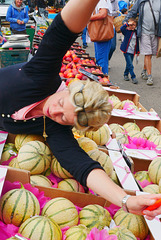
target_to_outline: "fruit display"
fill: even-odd
[[[136,106],[134,102],[128,99],[124,100],[121,101],[116,95],[112,94],[113,95],[109,96],[110,101],[114,109],[121,109],[125,110],[129,109],[132,110],[140,111],[142,110],[137,107],[139,106]]]
[[[18,152],[16,147],[14,143],[6,143],[4,146],[2,154],[0,161],[1,164],[3,161],[7,161],[11,158],[9,157],[15,156],[17,155],[17,151]]]
[[[45,176],[43,175],[31,175],[30,178],[30,183],[34,185],[37,185],[47,187],[51,187],[52,185],[51,181]]]
[[[137,240],[137,239],[134,234],[125,227],[124,227],[118,226],[120,227],[116,227],[112,228],[108,231],[109,235],[116,235],[118,240]]]
[[[19,229],[19,233],[21,233],[21,235],[30,239],[31,240],[45,240],[49,239],[54,240],[62,240],[62,233],[60,229],[60,228],[56,222],[45,216],[35,216],[29,219],[28,219],[22,224],[21,225]]]
[[[18,153],[17,160],[19,165],[21,169],[24,169],[30,171],[31,174],[40,174],[46,170],[47,170],[51,163],[51,152],[47,145],[46,145],[42,142],[35,140],[36,141],[31,141],[26,143],[26,144],[21,147]]]
[[[89,152],[90,151],[98,148],[98,145],[95,143],[96,142],[91,139],[87,137],[81,137],[77,139],[79,145],[85,152]]]
[[[65,190],[65,191],[78,192],[82,192],[84,193],[85,191],[83,187],[79,182],[74,179],[65,179],[61,181],[58,183],[58,189]]]
[[[143,216],[135,215],[134,214],[125,212],[121,207],[116,213],[113,218],[117,226],[125,227],[126,228],[132,232],[135,236],[141,240],[143,240],[147,237],[148,233],[149,232],[148,227],[145,220]]]
[[[35,140],[39,141],[44,142],[44,138],[43,137],[39,135],[27,134],[17,134],[15,138],[15,146],[17,150],[18,151],[19,151],[21,147],[25,144],[30,141],[35,141]]]
[[[53,156],[51,162],[51,172],[58,177],[64,179],[69,178],[73,177],[72,176],[67,170],[62,167],[55,157],[56,156]]]
[[[110,134],[108,126],[105,124],[96,131],[89,131],[85,132],[85,137],[87,137],[91,139],[96,142],[96,144],[101,146],[106,144],[108,141],[110,137]]]
[[[159,182],[161,178],[161,157],[158,157],[154,159],[150,164],[148,169],[148,173],[150,178],[153,183],[158,184],[159,184]]]
[[[86,240],[87,236],[87,235],[89,232],[89,231],[85,225],[81,224],[77,225],[79,226],[74,226],[68,229],[65,234],[66,238],[66,240],[80,240],[80,239],[82,240]]]
[[[4,194],[0,200],[0,218],[4,223],[9,224],[14,224],[15,226],[19,226],[26,220],[32,216],[39,215],[40,211],[40,206],[38,201],[34,194],[29,191],[25,189],[15,189],[9,191],[5,194]]]
[[[95,150],[92,150],[86,153],[92,158],[92,159],[99,162],[104,169],[105,171],[108,175],[109,176],[111,177],[112,175],[113,169],[113,165],[110,157],[104,152],[98,149],[93,149]]]
[[[100,230],[104,228],[105,226],[109,226],[112,219],[110,214],[106,209],[99,205],[95,204],[91,204],[86,206],[80,211],[79,215],[80,223],[86,226],[87,228],[91,230],[93,227],[97,227]]]
[[[144,190],[142,191],[147,192],[153,194],[159,194],[159,185],[155,184],[150,184],[148,185],[142,189]]]
[[[76,209],[76,208],[73,203],[69,200],[65,198],[61,197],[57,197],[47,202],[42,211],[42,215],[47,217],[54,221],[58,224],[60,228],[63,228],[67,226],[70,227],[74,226],[78,224],[79,217],[78,216],[78,212]]]

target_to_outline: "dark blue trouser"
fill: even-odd
[[[86,26],[83,30],[82,35],[82,41],[84,46],[87,46],[86,37],[87,28]]]
[[[124,53],[124,55],[126,62],[126,67],[124,72],[124,76],[128,76],[129,72],[130,74],[132,79],[136,77],[135,73],[134,72],[134,68],[133,64],[134,54],[126,53]]]
[[[102,71],[104,74],[108,74],[108,66],[109,54],[111,46],[111,40],[110,40],[106,42],[94,42],[95,52],[95,56],[97,65],[101,66],[102,67]]]
[[[112,40],[111,45],[110,51],[109,54],[109,60],[110,60],[113,54],[116,49],[116,32],[114,28],[114,37],[110,40]]]

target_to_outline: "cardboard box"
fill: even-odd
[[[121,117],[111,116],[108,122],[108,125],[112,123],[117,123],[121,125],[123,125],[128,122],[134,122],[139,126],[141,130],[145,127],[148,126],[152,126],[156,127],[161,133],[161,120],[154,120],[138,119],[131,119],[123,117]]]
[[[140,97],[136,92],[132,91],[125,90],[117,88],[104,87],[104,89],[108,91],[109,95],[110,96],[114,94],[114,95],[118,97],[121,101],[129,99],[129,100],[133,101],[136,106],[137,106],[137,105],[139,102]]]

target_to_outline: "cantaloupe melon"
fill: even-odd
[[[150,184],[148,185],[142,189],[144,190],[142,191],[147,192],[153,194],[159,194],[159,185],[155,184]]]
[[[161,157],[158,157],[154,159],[153,160],[150,164],[148,168],[148,173],[150,178],[153,183],[158,184],[159,184],[159,180],[161,179]]]
[[[98,147],[98,145],[91,139],[86,137],[82,137],[77,139],[79,145],[85,152],[89,152],[91,150],[99,148]]]
[[[46,203],[42,211],[42,215],[44,216],[48,216],[48,217],[56,222],[60,227],[61,228],[63,228],[67,226],[70,227],[74,226],[78,224],[78,212],[76,209],[76,208],[72,202],[66,198],[62,197],[59,197],[52,199]]]
[[[96,150],[92,150],[86,153],[92,158],[92,159],[99,162],[104,169],[105,171],[108,175],[109,176],[111,176],[113,171],[113,165],[110,157],[104,152],[99,150],[100,149],[94,149]]]
[[[159,181],[159,193],[161,193],[161,178]]]
[[[58,185],[58,189],[65,190],[65,191],[78,192],[83,192],[83,193],[85,192],[83,187],[79,182],[74,179],[68,178],[69,179],[65,179],[59,182]]]
[[[160,133],[158,129],[153,126],[147,126],[143,128],[142,131],[148,140],[150,138],[151,136],[152,135],[160,135]]]
[[[97,145],[101,145],[101,146],[106,144],[108,141],[110,137],[110,133],[107,125],[106,124],[104,125],[96,131],[91,131],[85,132],[85,136],[91,139],[96,142]]]
[[[115,227],[110,229],[108,232],[109,235],[116,235],[118,240],[137,240],[137,239],[133,233],[131,231],[124,227],[122,227],[118,226],[120,227]]]
[[[153,142],[156,146],[157,144],[157,148],[161,148],[161,135],[152,135],[149,137],[149,141]]]
[[[28,142],[37,140],[38,141],[44,142],[44,138],[40,135],[30,134],[17,134],[15,138],[15,146],[18,151],[19,151],[19,150],[22,146]]]
[[[132,122],[128,122],[123,125],[123,126],[125,130],[129,133],[131,131],[135,131],[133,130],[137,131],[140,131],[140,129],[138,125],[136,123]]]
[[[122,144],[128,144],[129,143],[127,135],[124,133],[116,133],[116,140],[120,142]]]
[[[109,95],[109,99],[112,101],[117,100],[121,100],[115,95],[113,93],[110,97]]]
[[[86,226],[79,224],[78,226],[74,226],[68,229],[65,233],[66,238],[64,239],[69,240],[86,240],[88,232],[89,232]]]
[[[137,138],[142,138],[146,139],[146,137],[143,132],[135,130],[128,132],[128,135],[132,138],[136,137]]]
[[[26,220],[20,227],[19,229],[19,233],[28,238],[31,240],[62,240],[62,233],[60,228],[56,222],[47,217],[43,216],[36,216]]]
[[[124,131],[123,127],[120,125],[116,123],[113,123],[109,125],[110,128],[112,132],[117,133],[123,133]]]
[[[0,218],[4,223],[9,224],[13,224],[16,226],[20,226],[24,221],[32,216],[37,215],[40,213],[40,207],[39,203],[37,199],[33,193],[25,189],[13,189],[4,194],[0,200]]]
[[[82,224],[86,226],[90,230],[95,227],[99,229],[100,230],[107,226],[109,227],[111,220],[112,219],[110,213],[103,207],[97,204],[91,204],[86,206],[80,211],[79,216],[80,224]]]
[[[129,107],[130,108],[134,108],[135,106],[134,102],[128,99],[124,100],[121,102],[121,104],[122,110],[127,103]],[[136,106],[136,108],[137,108],[137,107]]]
[[[150,184],[151,182],[150,178],[148,172],[149,171],[139,171],[135,173],[134,176],[135,177],[137,181],[144,182],[142,181],[147,180]]]
[[[7,161],[11,158],[9,157],[16,156],[17,156],[17,150],[14,144],[12,143],[6,143],[4,146],[2,154],[0,161],[0,163],[5,162],[3,161]]]
[[[72,176],[66,169],[65,170],[53,155],[51,163],[51,172],[58,177],[64,179],[68,178],[72,178]]]
[[[30,171],[31,174],[40,174],[49,168],[49,167],[51,163],[51,158],[52,154],[50,150],[47,145],[46,146],[43,142],[37,141],[31,141],[29,142],[28,142],[20,148],[19,152],[18,153],[17,160],[20,167],[22,169]]]
[[[124,227],[131,231],[135,236],[136,237],[141,239],[139,240],[144,240],[147,236],[149,231],[145,220],[143,216],[137,215],[130,213],[125,212],[122,208],[118,210],[114,216],[113,219],[116,225],[119,226]]]
[[[10,161],[9,166],[15,168],[20,168],[16,157],[14,158]]]
[[[31,175],[30,178],[30,183],[34,185],[42,186],[47,187],[51,187],[52,185],[51,181],[45,176],[43,175]]]

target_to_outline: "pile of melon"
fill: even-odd
[[[128,109],[132,109],[137,111],[141,111],[135,104],[134,102],[128,99],[121,101],[116,95],[112,94],[113,95],[109,96],[110,101],[114,109],[124,109],[122,110],[126,109],[124,110]]]
[[[156,148],[161,148],[161,134],[157,128],[153,126],[146,126],[142,129],[134,122],[128,122],[123,125],[119,125],[118,123],[113,123],[109,125],[109,126],[111,130],[115,135],[116,139],[120,141],[120,143],[124,144],[128,144],[129,143],[128,136],[132,138],[141,138],[146,139],[153,143],[158,147]]]
[[[40,214],[40,204],[39,202],[33,193],[23,188],[19,189],[13,189],[4,194],[0,200],[0,220],[6,224],[13,224],[18,227],[18,233],[31,240],[45,240],[49,239],[54,240],[62,240],[64,234],[67,240],[86,240],[87,236],[93,228],[97,228],[100,231],[106,227],[110,227],[111,220],[113,219],[118,227],[111,228],[108,233],[110,235],[116,235],[120,240],[125,239],[123,240],[137,239],[144,240],[148,233],[148,228],[144,219],[142,216],[137,216],[130,213],[126,213],[121,209],[116,212],[114,216],[111,216],[108,210],[102,206],[97,204],[89,204],[82,208],[78,211],[77,207],[71,201],[64,197],[58,197],[48,200],[44,205]],[[8,239],[17,239],[13,237]]]
[[[1,162],[10,159],[11,147],[14,154],[13,159],[10,161],[9,166],[12,167],[30,171],[30,180],[31,184],[36,185],[47,187],[52,187],[51,177],[47,177],[52,174],[54,175],[58,181],[58,184],[54,186],[62,190],[78,192],[85,192],[83,186],[77,181],[73,177],[68,171],[61,166],[59,162],[53,154],[48,146],[44,141],[43,137],[38,135],[34,135],[18,134],[15,138],[15,142],[5,144],[4,150],[2,154],[2,158]],[[112,178],[113,172],[113,167],[112,162],[108,154],[100,150],[98,146],[104,145],[110,139],[110,134],[108,126],[104,125],[99,129],[95,132],[90,131],[90,132],[78,133],[76,138],[80,146],[94,161],[98,161],[104,169],[107,174]]]

